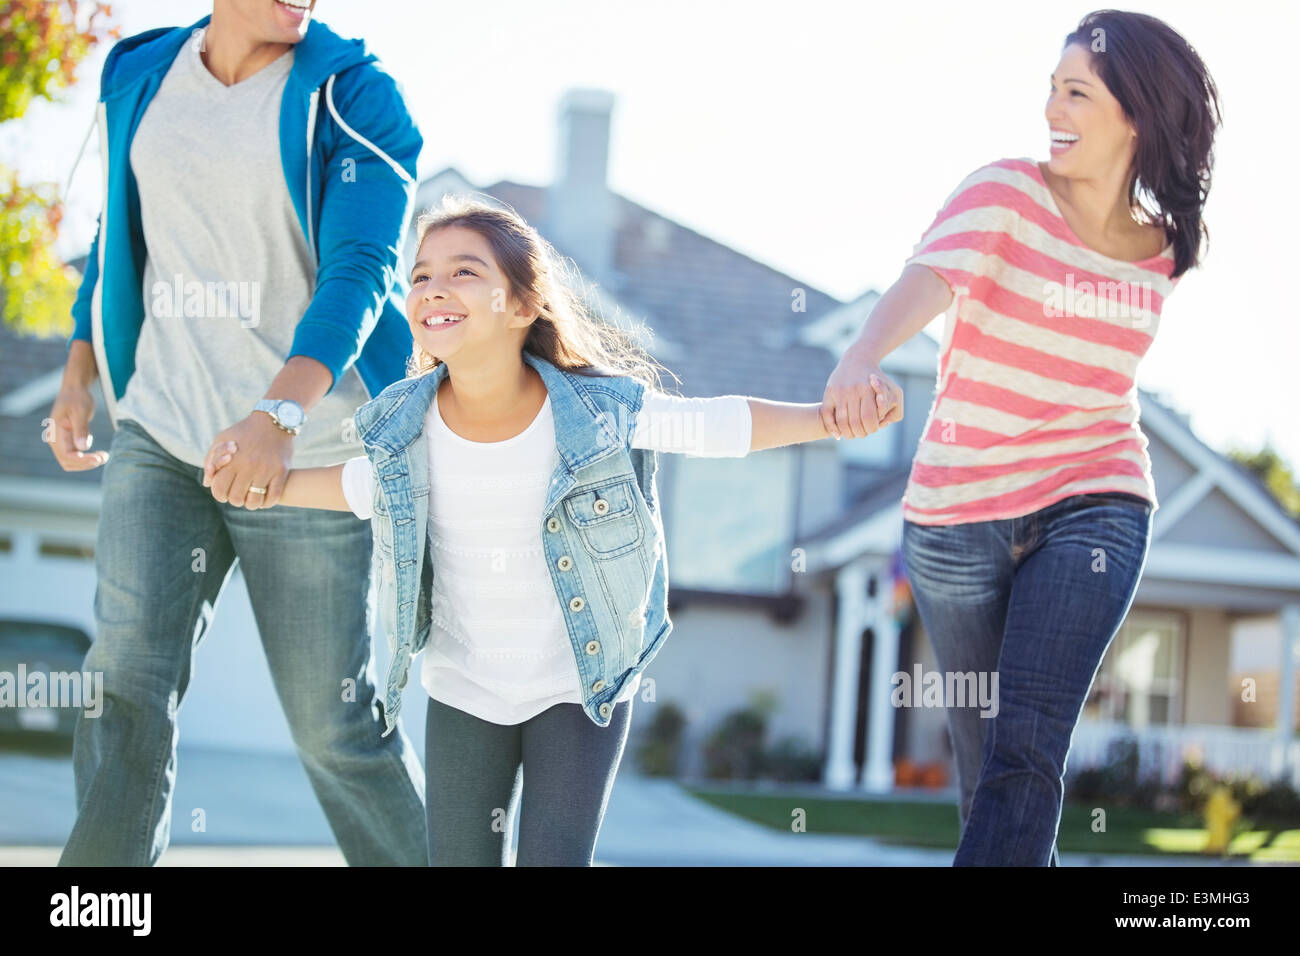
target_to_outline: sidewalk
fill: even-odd
[[[618,777],[598,842],[597,857],[615,865],[638,866],[673,865],[733,866],[894,866],[951,867],[953,851],[886,844],[871,837],[785,832],[739,818],[693,797],[675,781],[637,776],[624,770]],[[1061,854],[1061,866],[1232,866],[1248,864],[1193,857],[1121,856],[1109,854]],[[761,792],[861,800],[861,794],[847,794],[804,785],[764,788]],[[911,795],[902,799],[940,802],[956,795],[930,792]]]
[[[178,782],[173,804],[172,844],[160,863],[165,866],[246,865],[324,866],[345,864],[303,771],[293,755],[234,753],[182,748],[178,760]],[[596,864],[620,866],[951,866],[952,851],[893,846],[868,837],[778,831],[729,814],[689,795],[682,786],[671,780],[641,777],[626,766],[617,779],[597,845]],[[75,798],[70,758],[0,752],[0,866],[54,866],[74,817]],[[1129,857],[1064,854],[1062,866],[1198,866],[1226,864],[1201,858]],[[805,786],[779,790],[792,795],[835,796],[832,792]],[[194,809],[202,809],[207,829],[193,831]],[[941,793],[924,799],[946,799]]]

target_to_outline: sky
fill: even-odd
[[[609,185],[622,195],[843,300],[888,287],[945,198],[968,172],[998,157],[1048,157],[1044,104],[1063,38],[1093,6],[1058,0],[849,4],[836,0],[790,2],[521,0],[319,0],[315,15],[343,35],[363,36],[398,80],[424,137],[421,176],[453,166],[478,186],[505,179],[541,185],[551,182],[556,163],[555,111],[565,89],[594,86],[613,92]],[[1276,277],[1296,267],[1300,194],[1292,182],[1300,143],[1290,62],[1300,26],[1300,3],[1176,1],[1124,7],[1160,17],[1184,35],[1204,58],[1219,88],[1225,123],[1217,139],[1214,180],[1205,213],[1212,239],[1202,267],[1188,273],[1165,305],[1156,340],[1139,369],[1138,383],[1187,416],[1199,436],[1215,449],[1274,447],[1300,472],[1300,335],[1295,294]],[[0,126],[0,161],[18,165],[26,178],[64,181],[93,117],[102,49],[83,66],[80,84],[58,104],[36,103],[22,120]],[[93,137],[69,193],[63,241],[69,256],[85,252],[102,198],[97,147]],[[118,0],[112,7],[125,35],[158,26],[190,24],[211,10],[211,0]]]

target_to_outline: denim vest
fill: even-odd
[[[616,697],[653,659],[673,627],[667,611],[667,560],[655,491],[656,451],[629,447],[646,386],[630,376],[570,372],[526,351],[522,358],[542,376],[550,398],[559,460],[539,522],[543,552],[564,617],[581,681],[584,711],[597,726],[608,726]],[[425,418],[448,367],[443,363],[430,373],[396,382],[358,409],[353,419],[375,476],[372,523],[379,614],[393,660],[385,682],[385,737],[395,728],[413,656],[423,650],[429,638],[432,585],[436,572],[428,539],[430,476]]]

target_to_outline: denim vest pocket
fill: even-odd
[[[598,559],[606,560],[619,557],[637,549],[644,538],[645,530],[637,511],[633,478],[628,478],[599,484],[574,493],[564,499],[564,506],[587,551]]]

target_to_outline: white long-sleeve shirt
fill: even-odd
[[[431,630],[422,665],[421,683],[432,698],[495,724],[519,724],[557,703],[582,703],[584,697],[563,614],[545,562],[540,519],[553,473],[559,462],[549,395],[534,421],[520,434],[500,442],[473,442],[454,433],[439,415],[436,392],[426,419],[431,484],[428,534],[436,569],[431,605]],[[745,397],[683,398],[648,389],[634,427],[631,446],[697,457],[744,457],[750,451],[752,420]],[[345,463],[342,481],[345,498],[357,517],[371,518],[373,475],[369,460],[362,455]],[[622,702],[635,694],[641,683],[638,675],[616,699]]]

